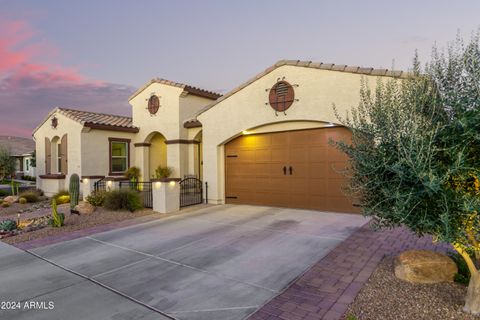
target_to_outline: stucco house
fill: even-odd
[[[15,160],[15,177],[20,179],[25,176],[35,177],[36,174],[35,167],[31,165],[35,163],[33,161],[34,155],[33,155],[35,148],[35,141],[30,138],[17,137],[13,136],[0,136],[0,146],[10,151],[11,155]]]
[[[282,60],[223,96],[209,91],[162,79],[154,79],[135,92],[129,99],[132,109],[132,118],[61,108],[54,109],[34,131],[37,156],[38,187],[50,194],[67,186],[69,175],[77,172],[83,180],[120,177],[129,166],[137,166],[141,169],[143,182],[151,180],[158,165],[171,167],[175,178],[194,176],[208,184],[208,201],[215,204],[236,203],[315,209],[340,212],[357,212],[354,202],[343,193],[345,178],[341,171],[346,166],[347,158],[328,143],[330,139],[349,139],[350,131],[339,124],[331,105],[335,104],[341,115],[358,104],[361,81],[366,80],[373,89],[379,77],[402,78],[406,76],[405,72],[291,60]]]

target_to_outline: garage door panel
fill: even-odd
[[[358,208],[352,206],[352,202],[345,194],[343,189],[346,185],[346,178],[341,171],[348,168],[347,156],[333,146],[329,145],[329,139],[349,141],[350,133],[346,128],[329,128],[305,130],[266,134],[241,136],[225,146],[226,156],[233,153],[237,154],[237,158],[226,158],[226,195],[237,197],[233,199],[227,199],[227,203],[238,203],[273,206],[300,208],[342,212],[359,212]],[[289,171],[290,166],[293,170],[291,175]],[[286,167],[286,175],[282,168]]]

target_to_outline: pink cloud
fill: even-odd
[[[120,84],[108,83],[98,80],[89,79],[81,74],[77,69],[43,62],[42,59],[55,57],[59,54],[57,48],[47,42],[37,42],[37,34],[30,25],[23,21],[9,21],[0,17],[0,135],[31,136],[33,130],[54,107],[67,107],[85,110],[126,115],[130,114],[130,107],[128,103],[128,96],[135,91],[132,87]]]
[[[5,20],[0,22],[0,80],[8,80],[4,84],[11,88],[18,88],[26,86],[41,87],[49,87],[61,84],[69,85],[90,83],[92,85],[101,85],[102,81],[96,81],[88,80],[75,69],[36,61],[57,51],[55,47],[46,43],[35,43],[31,44],[35,39],[36,34],[26,22],[22,21],[11,21]]]

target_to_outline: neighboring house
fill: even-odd
[[[15,177],[20,179],[23,176],[29,176],[34,177],[36,173],[35,172],[35,167],[32,166],[33,153],[35,149],[35,141],[30,138],[17,137],[9,136],[0,136],[0,146],[4,147],[9,150],[11,154],[15,159]]]
[[[342,212],[358,211],[343,191],[346,179],[340,171],[347,165],[347,158],[329,143],[330,139],[350,139],[349,129],[340,126],[332,108],[334,103],[342,116],[353,106],[358,105],[361,82],[364,78],[374,90],[378,77],[403,78],[406,74],[399,71],[297,61],[281,61],[223,96],[186,85],[160,79],[153,79],[129,98],[132,109],[132,118],[60,108],[55,108],[34,132],[37,154],[38,186],[50,193],[67,186],[69,174],[78,173],[83,179],[121,176],[127,168],[134,165],[140,167],[145,181],[150,180],[159,165],[173,167],[173,177],[181,178],[193,175],[208,183],[208,203],[238,203],[315,209]]]

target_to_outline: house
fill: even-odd
[[[35,149],[35,141],[30,138],[17,137],[11,136],[0,136],[0,145],[10,151],[11,155],[15,160],[15,177],[20,179],[25,176],[35,177],[35,164],[33,159],[34,157],[33,153]]]
[[[65,187],[70,174],[77,173],[84,179],[119,178],[127,168],[134,165],[141,169],[143,181],[152,180],[157,166],[170,166],[173,170],[173,177],[182,178],[192,175],[208,183],[208,201],[215,204],[235,203],[315,209],[342,212],[357,212],[354,201],[342,192],[346,179],[342,172],[348,163],[346,157],[328,142],[332,140],[349,140],[350,131],[339,124],[332,107],[334,103],[340,114],[345,115],[348,109],[359,104],[359,91],[363,78],[373,89],[379,78],[404,78],[408,74],[399,71],[297,61],[282,60],[223,96],[209,91],[162,79],[154,79],[135,92],[129,99],[132,109],[132,118],[61,108],[54,109],[34,132],[37,154],[38,186],[48,193]]]

